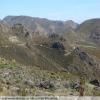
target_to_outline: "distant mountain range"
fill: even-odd
[[[54,21],[42,18],[37,18],[26,16],[8,16],[4,18],[3,21],[5,21],[11,26],[13,26],[15,24],[19,24],[19,23],[23,25],[30,33],[38,33],[47,35],[50,34],[54,33],[59,34],[65,33],[67,31],[71,29],[76,29],[78,25],[78,24],[72,21],[73,20],[65,21],[66,22],[62,21]]]
[[[94,19],[88,20],[84,22],[81,24],[75,23],[75,22],[71,20],[65,21],[54,21],[43,18],[37,18],[26,16],[8,16],[4,18],[1,22],[2,24],[2,22],[4,23],[1,25],[5,25],[6,29],[7,30],[3,29],[5,30],[3,31],[7,31],[8,27],[8,26],[13,27],[14,25],[21,24],[24,28],[26,30],[33,36],[34,34],[34,36],[38,34],[38,35],[43,36],[43,35],[47,36],[51,34],[56,34],[63,35],[66,37],[64,38],[70,39],[72,36],[72,39],[77,38],[77,37],[80,38],[93,42],[99,45],[100,43],[100,19]],[[70,34],[70,38],[69,36]]]

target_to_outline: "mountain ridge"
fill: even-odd
[[[66,22],[62,21],[56,21],[50,20],[43,18],[39,18],[35,17],[34,19],[34,17],[24,16],[10,16],[6,17],[2,20],[5,20],[8,24],[12,26],[12,25],[20,23],[21,24],[22,24],[32,32],[35,32],[40,31],[40,33],[44,33],[49,34],[55,33],[60,34],[68,30],[65,29],[73,28],[72,29],[76,28],[78,24],[73,22],[74,21],[68,20],[70,21],[64,21]],[[68,25],[67,23],[68,22]]]

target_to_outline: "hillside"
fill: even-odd
[[[94,20],[89,20],[89,22],[85,22],[79,25],[70,20],[65,22],[61,21],[51,21],[46,19],[36,18],[24,16],[8,16],[2,21],[0,21],[0,78],[0,86],[2,86],[0,89],[0,95],[66,95],[79,95],[79,93],[76,88],[77,87],[74,87],[78,85],[81,78],[85,81],[85,95],[100,95],[99,92],[99,85],[93,85],[95,84],[90,84],[90,80],[91,81],[97,80],[100,85],[100,57],[99,52],[100,54],[100,49],[97,42],[92,41],[92,38],[87,34],[91,34],[90,32],[98,33],[99,25],[98,21]],[[97,25],[98,27],[96,32],[96,29]],[[99,35],[96,36],[99,38]],[[86,28],[89,27],[91,28]]]
[[[86,39],[90,41],[100,45],[100,19],[99,18],[97,19],[91,19],[86,21],[79,25],[78,29],[77,27],[77,33],[78,31],[81,35],[82,36]]]

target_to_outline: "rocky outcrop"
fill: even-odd
[[[61,50],[65,50],[65,48],[63,44],[59,42],[56,42],[52,43],[51,49],[52,48]]]
[[[99,80],[95,79],[96,80],[91,80],[90,83],[96,86],[100,86],[100,84]]]
[[[80,59],[85,62],[89,65],[91,66],[95,66],[96,64],[96,63],[93,59],[93,58],[89,56],[86,52],[82,51],[81,49],[77,47],[77,48],[74,49],[74,53],[79,56]]]
[[[47,89],[54,89],[54,84],[50,81],[43,81],[35,85],[38,86],[36,87]]]

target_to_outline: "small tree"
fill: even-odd
[[[80,77],[79,90],[80,96],[84,96],[84,89],[85,81],[84,77]]]

